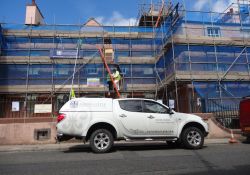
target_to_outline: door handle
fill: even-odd
[[[122,115],[120,115],[118,116],[124,118],[127,117],[125,114],[120,114]]]
[[[154,119],[155,117],[151,115],[147,117],[150,119]]]

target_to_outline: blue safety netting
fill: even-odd
[[[230,108],[230,106],[239,104],[239,103],[242,98],[242,97],[249,96],[250,94],[250,83],[249,81],[245,82],[229,81],[226,82],[212,81],[210,82],[193,82],[195,90],[203,103],[204,111],[202,112],[212,112],[221,111],[223,107],[224,108]]]
[[[55,84],[60,84],[60,82],[63,82],[68,79],[67,84],[71,84],[71,79],[68,78],[73,75],[74,65],[72,64],[34,64],[30,65],[22,64],[8,64],[4,65],[0,65],[0,79],[4,80],[1,81],[1,85],[22,85],[26,83],[28,77],[28,84],[39,84],[47,85],[51,84],[52,78]],[[137,64],[132,66],[130,65],[123,64],[119,66],[123,76],[126,79],[132,81],[131,79],[136,79],[139,84],[146,84],[150,82],[155,81],[155,76],[154,65],[146,64],[148,65],[142,64]],[[76,70],[78,70],[75,75],[75,80],[77,85],[79,83],[77,79],[84,80],[79,82],[83,85],[87,78],[100,78],[104,83],[106,78],[107,72],[102,63],[97,64],[77,64]],[[110,65],[111,71],[116,65]]]
[[[166,67],[170,66],[173,60],[173,53],[174,51],[174,57],[176,65],[176,70],[183,71],[190,71],[190,69],[193,71],[206,71],[225,72],[228,70],[231,72],[248,72],[250,64],[249,62],[250,56],[250,49],[246,48],[244,52],[242,52],[245,47],[229,46],[222,46],[190,45],[188,48],[188,45],[175,45],[173,52],[172,50],[162,56],[158,62],[156,67],[159,67],[164,62]],[[235,63],[232,65],[233,61]]]
[[[35,26],[19,24],[9,24],[3,23],[2,26],[4,30],[25,30],[29,31],[34,30],[34,31],[38,30],[45,31],[52,31],[52,32],[56,31],[61,32],[59,31],[78,32],[83,32],[81,33],[88,32],[119,32],[123,33],[124,32],[129,33],[127,32],[146,33],[151,33],[153,32],[153,28],[152,27],[134,26],[102,26],[98,27],[94,26],[74,25],[46,25],[46,24]]]
[[[177,33],[178,29],[181,28],[183,23],[184,23],[183,18],[183,14],[181,14],[182,10],[183,10],[182,7],[181,8],[178,2],[172,9],[170,13],[168,15],[164,20],[160,26],[160,27],[155,28],[155,35],[154,40],[155,46],[156,44],[155,51],[156,55],[160,54],[164,48],[162,47],[166,44],[171,42],[170,37]]]
[[[96,45],[98,44],[103,45],[103,37],[75,38],[66,38],[56,37],[52,38],[40,37],[33,37],[30,39],[27,37],[22,37],[6,36],[5,40],[6,40],[7,44],[3,49],[3,55],[8,56],[51,56],[51,53],[57,50],[61,50],[70,51],[76,50],[78,44],[77,43],[81,42],[81,48],[79,56],[87,57],[92,55],[96,53],[97,49]],[[153,40],[148,38],[142,39],[131,39],[131,40],[123,38],[113,38],[109,41],[114,51],[116,58],[121,56],[132,57],[151,57],[155,56],[153,49],[154,45]]]
[[[249,17],[250,11],[250,5],[248,4],[240,4],[239,7],[240,14],[240,18],[242,22],[242,25],[249,24],[250,22],[250,15]]]
[[[87,37],[80,38],[76,38],[52,37],[33,37],[30,39],[29,37],[25,37],[9,36],[5,36],[5,39],[8,44],[13,44],[30,43],[50,43],[67,44],[77,44],[80,40],[81,44],[102,44],[103,42],[103,38],[101,37],[93,37],[85,38]]]
[[[114,52],[116,60],[120,57],[145,57],[145,58],[154,56],[154,49],[153,51],[154,45],[153,40],[148,38],[142,39],[135,39],[117,38],[112,38],[111,41],[112,47],[114,50]]]
[[[3,45],[3,41],[2,30],[1,23],[0,26],[0,56],[1,54]]]

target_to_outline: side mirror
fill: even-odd
[[[174,114],[173,110],[174,109],[170,108],[169,107],[168,112],[170,115]]]

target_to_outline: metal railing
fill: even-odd
[[[215,114],[214,115],[214,116],[219,123],[223,126],[230,129],[238,129],[240,128],[239,119],[239,103],[235,102],[235,103],[224,104],[221,100],[207,100],[206,107],[207,112]]]
[[[58,107],[59,108],[65,103],[58,100],[54,101],[54,103],[48,102],[45,104],[43,104],[43,100],[37,101],[39,100],[26,100],[28,101],[16,99],[14,100],[0,100],[0,118],[22,118],[41,117],[53,117],[54,112],[58,111]],[[39,110],[42,111],[42,110],[46,110],[48,112],[39,112]],[[34,106],[39,105],[39,104],[44,106],[37,106],[37,109],[35,109],[36,107]],[[46,106],[44,105],[51,105],[51,107]],[[38,107],[40,108],[42,109],[38,109]]]

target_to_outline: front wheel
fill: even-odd
[[[111,149],[113,145],[114,139],[112,134],[108,130],[104,129],[98,129],[91,134],[90,139],[90,145],[93,152],[98,153],[102,153],[109,152]]]
[[[183,132],[182,137],[182,141],[184,146],[189,149],[198,149],[202,148],[202,147],[204,143],[204,136],[200,129],[195,127],[190,127],[186,128]]]

